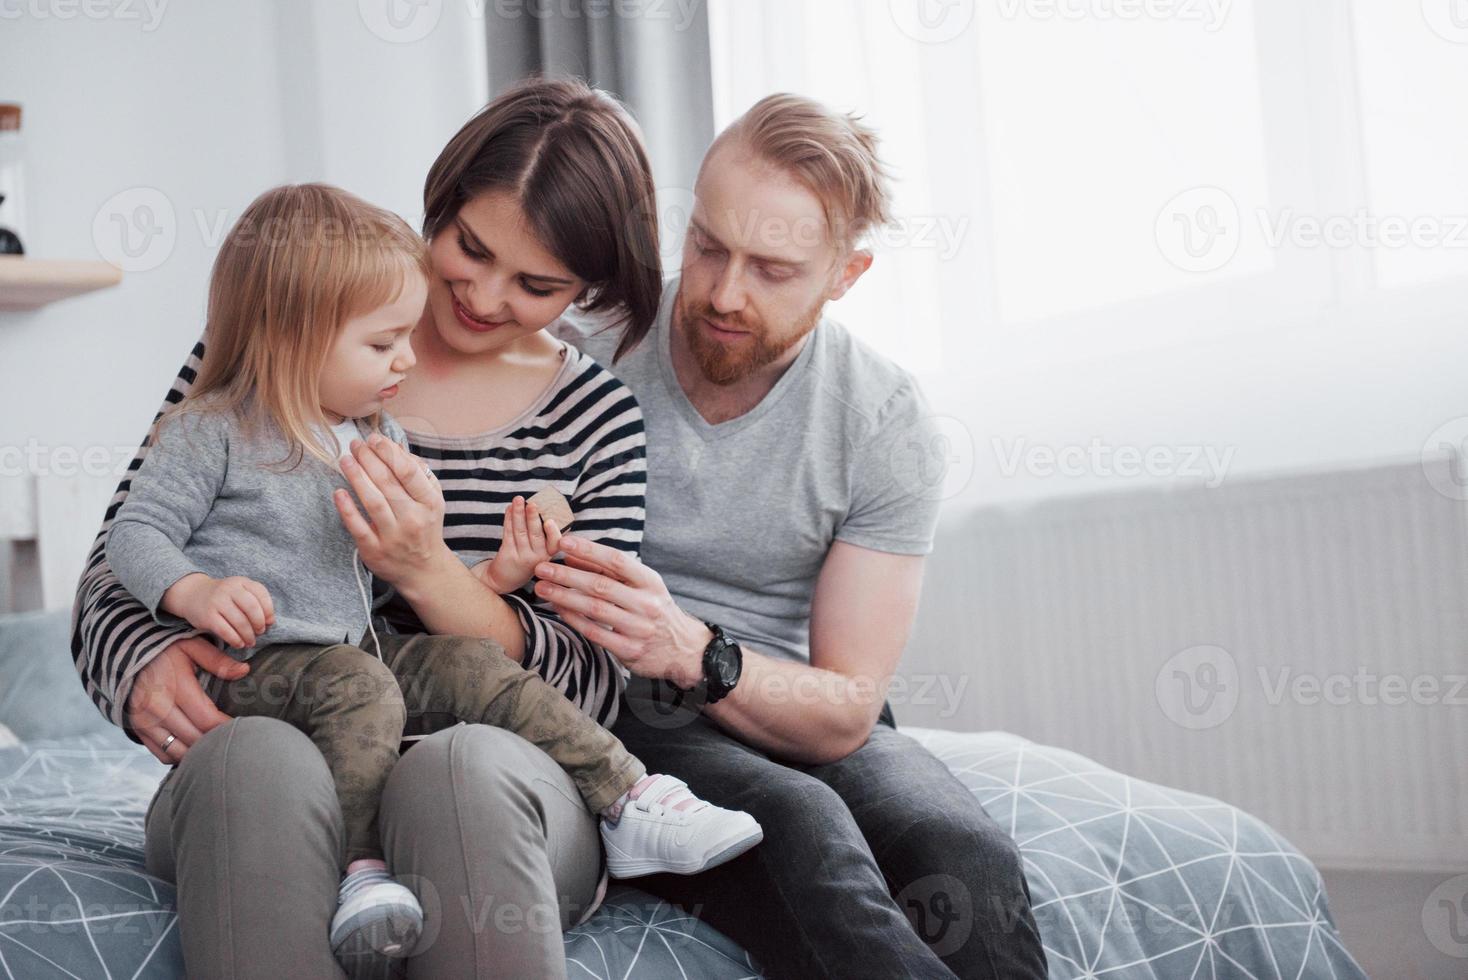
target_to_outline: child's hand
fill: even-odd
[[[551,560],[560,550],[561,531],[553,519],[542,516],[534,503],[527,503],[523,497],[516,496],[506,512],[500,548],[494,558],[474,566],[472,570],[489,588],[502,595],[516,591],[533,578],[533,570],[538,563]]]
[[[255,646],[258,638],[275,620],[272,600],[266,588],[258,582],[239,576],[216,579],[202,573],[193,573],[182,578],[165,592],[161,605],[165,611],[187,620],[194,628],[212,633],[230,647],[242,649]]]

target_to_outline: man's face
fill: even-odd
[[[716,148],[705,164],[695,191],[695,204],[684,248],[681,284],[674,311],[675,326],[680,330],[705,379],[717,385],[733,385],[779,358],[817,326],[825,303],[842,295],[870,262],[870,257],[833,240],[819,198],[789,175],[753,157],[734,139]]]

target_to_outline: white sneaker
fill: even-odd
[[[349,875],[341,882],[339,906],[332,920],[329,937],[331,947],[350,977],[371,976],[380,973],[380,958],[396,959],[408,956],[417,942],[423,927],[423,911],[413,892],[379,868],[368,868]]]
[[[720,808],[694,796],[683,781],[665,774],[643,779],[628,795],[617,822],[601,819],[601,832],[611,878],[628,878],[657,873],[694,874],[723,863],[747,851],[763,839],[762,828],[749,813]]]

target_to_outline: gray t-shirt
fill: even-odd
[[[764,653],[805,662],[809,661],[809,621],[816,580],[833,540],[894,554],[924,555],[931,550],[938,513],[938,488],[922,478],[930,474],[914,461],[935,442],[937,427],[914,378],[829,319],[822,320],[788,370],[756,408],[737,418],[712,426],[692,406],[676,377],[670,356],[670,321],[678,280],[666,286],[656,324],[638,347],[613,366],[619,332],[590,317],[567,316],[552,331],[603,363],[632,390],[643,410],[647,434],[648,486],[642,561],[660,573],[683,610],[724,627],[737,639]]]

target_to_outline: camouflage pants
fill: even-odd
[[[261,648],[249,659],[250,673],[240,680],[225,682],[211,676],[207,691],[221,710],[234,717],[263,716],[284,720],[305,732],[325,758],[336,785],[345,825],[345,865],[362,858],[382,858],[377,812],[381,791],[406,744],[403,737],[426,735],[461,722],[486,724],[512,731],[541,749],[569,774],[593,815],[613,802],[647,772],[616,738],[575,707],[560,691],[506,656],[494,641],[476,638],[417,634],[380,636],[383,659],[357,645],[280,644]]]

